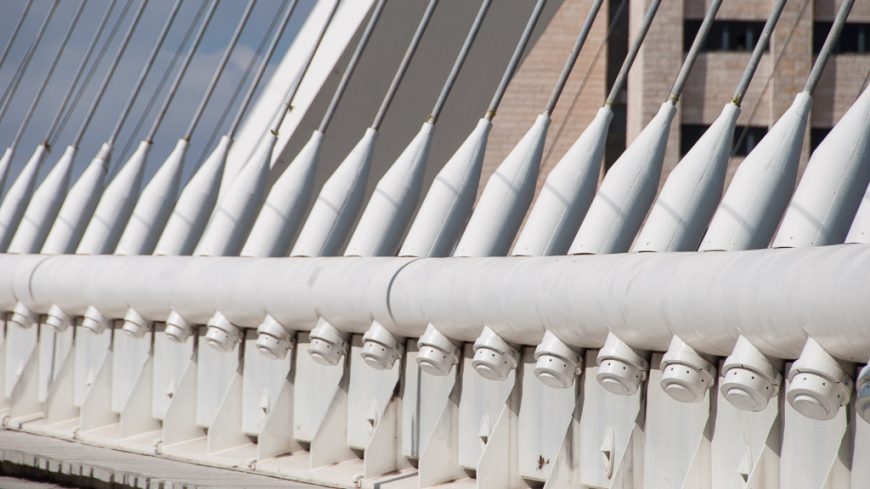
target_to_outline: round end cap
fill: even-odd
[[[361,356],[367,365],[379,370],[386,370],[392,368],[399,355],[394,349],[390,348],[383,344],[373,341],[365,341],[361,352]]]
[[[224,330],[216,327],[211,326],[207,328],[206,339],[209,346],[219,351],[226,352],[231,351],[237,342],[237,338]]]
[[[539,354],[534,369],[534,373],[539,380],[546,385],[553,388],[568,388],[572,386],[574,382],[576,366],[570,364],[567,360],[554,355],[544,354]]]
[[[325,366],[332,366],[337,364],[342,356],[342,352],[340,350],[335,344],[326,341],[320,338],[312,338],[307,351],[314,361]]]
[[[277,360],[285,358],[287,356],[289,349],[289,343],[272,335],[260,333],[257,338],[256,347],[259,353],[270,359]]]
[[[190,329],[179,327],[178,325],[172,324],[167,323],[165,328],[164,333],[169,339],[175,342],[182,343],[186,341],[190,337],[191,333]]]
[[[617,395],[627,396],[635,394],[638,390],[642,379],[641,371],[634,366],[616,359],[611,358],[605,360],[599,365],[596,377],[597,381],[608,391]]]
[[[37,321],[37,317],[27,307],[20,303],[17,303],[8,321],[23,329],[27,329],[34,325]]]
[[[447,352],[424,344],[419,350],[416,359],[419,367],[425,372],[431,375],[440,376],[445,376],[449,374],[455,362],[453,356]]]
[[[83,328],[94,334],[100,334],[108,327],[108,322],[100,312],[91,307],[89,307],[84,316],[81,325]]]
[[[728,402],[740,410],[756,412],[765,409],[769,401],[776,393],[776,389],[766,378],[751,370],[743,368],[732,368],[724,374],[721,386],[721,392]]]
[[[823,376],[808,372],[800,372],[793,376],[786,393],[786,397],[790,405],[802,415],[812,419],[821,420],[828,420],[835,417],[844,400],[844,393],[839,384],[828,379]]]
[[[475,352],[472,361],[472,365],[477,372],[479,374],[486,379],[496,381],[505,379],[513,368],[512,358],[508,354],[485,348],[478,348]]]
[[[672,398],[680,402],[693,403],[703,400],[707,391],[710,387],[711,382],[704,373],[688,366],[677,364],[671,364],[666,367],[662,373],[661,384],[662,389]]]

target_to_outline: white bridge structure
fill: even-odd
[[[283,3],[254,68],[248,98],[231,128],[185,184],[181,177],[186,149],[201,112],[156,174],[144,172],[155,131],[107,178],[117,131],[77,178],[70,176],[78,139],[59,160],[50,154],[52,134],[18,172],[11,172],[12,146],[0,166],[9,186],[0,203],[0,394],[2,424],[11,429],[196,463],[247,470],[330,487],[631,488],[869,488],[870,476],[870,89],[865,88],[797,175],[813,89],[828,56],[824,49],[793,104],[745,159],[726,188],[726,171],[741,101],[785,1],[777,0],[746,74],[717,120],[662,183],[662,161],[677,102],[706,30],[701,31],[661,109],[602,178],[602,160],[612,107],[660,1],[652,1],[609,98],[535,194],[549,118],[603,0],[589,0],[589,15],[547,107],[477,194],[489,132],[502,96],[538,21],[553,13],[543,0],[514,3],[526,26],[521,35],[486,31],[486,14],[501,2],[474,2],[474,21],[459,18],[466,41],[460,51],[437,53],[454,65],[436,101],[430,79],[404,77],[416,57],[425,30],[461,2],[428,0],[420,22],[393,35],[389,4],[408,0],[324,0],[314,3],[286,53],[276,46],[299,1]],[[403,103],[436,107],[417,121],[421,128],[382,177],[369,175],[384,117],[409,110]],[[314,177],[331,134],[372,106],[347,104],[387,93],[372,123],[325,183]],[[455,96],[475,110],[492,97],[486,112],[454,111],[450,117],[479,122],[445,162],[432,159],[442,107]],[[481,84],[461,76],[482,24],[481,38],[514,53],[502,76]],[[365,68],[372,49],[389,44],[394,53],[388,73]],[[196,27],[204,33],[219,1],[177,2],[200,10]],[[202,36],[190,30],[189,49],[179,51],[176,79],[181,80]],[[106,55],[122,57],[135,21],[127,32],[120,28]],[[830,49],[854,2],[844,1],[825,47]],[[126,0],[123,15],[139,15],[148,0]],[[709,27],[721,1],[711,1],[704,26]],[[428,188],[423,185],[427,163],[438,173]],[[263,76],[273,53],[277,68],[271,78]],[[70,90],[85,83],[71,73]]]

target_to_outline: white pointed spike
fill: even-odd
[[[291,252],[291,256],[335,256],[347,236],[361,206],[368,178],[373,148],[377,134],[376,130],[369,128],[357,144],[326,182],[322,188]]]
[[[113,252],[122,232],[128,221],[138,197],[147,157],[151,147],[151,143],[147,141],[142,141],[134,153],[108,185],[98,203],[76,251],[79,254],[109,254]]]
[[[0,197],[4,196],[3,195],[3,190],[11,161],[14,155],[14,147],[9,146],[4,152],[2,157],[0,157]]]
[[[842,117],[812,155],[791,201],[772,245],[776,248],[787,247],[818,246],[842,243],[848,234],[870,179],[870,87],[863,93]]]
[[[186,140],[180,139],[172,152],[144,188],[115,250],[115,254],[126,255],[134,255],[149,254],[153,251],[175,203],[181,178],[181,174],[188,145]]]
[[[191,255],[204,231],[218,198],[219,188],[231,141],[228,136],[223,136],[217,146],[190,179],[184,188],[179,197],[155,248],[154,255]]]
[[[32,195],[39,169],[46,156],[47,148],[44,144],[40,144],[26,164],[6,194],[0,207],[0,252],[5,251],[9,245]]]
[[[474,129],[436,176],[422,203],[399,252],[399,256],[446,256],[450,254],[470,215],[477,192],[488,137],[492,124],[488,119],[480,119]]]
[[[549,122],[547,113],[538,116],[533,125],[489,178],[455,251],[454,256],[495,256],[505,255],[514,239],[534,194]]]
[[[312,189],[324,133],[315,130],[310,139],[294,159],[273,184],[242,250],[241,255],[256,257],[287,256],[293,239],[299,230],[312,195]]]
[[[229,256],[238,254],[241,248],[265,196],[272,152],[276,141],[276,135],[269,130],[262,138],[256,150],[232,182],[226,193],[221,197],[202,237],[194,252],[195,255],[214,256]]]
[[[400,244],[399,242],[410,221],[420,195],[423,177],[432,137],[433,125],[426,121],[418,133],[380,180],[362,214],[345,252],[345,256],[382,256],[393,255]]]
[[[812,99],[809,94],[801,92],[791,106],[739,166],[712,220],[700,247],[700,251],[757,249],[767,247],[788,203],[794,189],[802,143]]]
[[[528,218],[511,253],[517,256],[544,256],[565,254],[583,219],[594,197],[600,174],[607,134],[613,113],[610,107],[603,107],[577,140],[550,172],[529,214]]]
[[[569,250],[570,255],[587,253],[600,254],[619,253],[628,251],[655,197],[658,188],[670,125],[676,112],[675,106],[670,101],[662,104],[657,114],[617,160],[607,173]]]
[[[736,122],[741,110],[734,103],[728,103],[720,115],[670,173],[633,247],[633,251],[646,252],[696,251],[720,200],[723,190]]]
[[[80,241],[88,223],[99,201],[104,189],[108,163],[112,148],[110,144],[103,144],[97,155],[89,164],[70,189],[47,236],[41,252],[45,254],[69,254],[75,251]]]
[[[77,150],[76,146],[68,146],[59,160],[34,192],[9,248],[9,253],[38,253],[41,249],[47,235],[53,224],[66,195],[71,171]]]

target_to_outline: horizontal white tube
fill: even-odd
[[[363,333],[374,319],[397,336],[418,337],[430,322],[454,340],[473,341],[483,324],[511,343],[535,345],[547,329],[574,347],[600,347],[610,331],[635,348],[664,351],[675,334],[701,354],[728,355],[741,332],[765,354],[780,358],[797,358],[809,334],[831,354],[843,360],[864,361],[870,351],[870,289],[865,284],[870,272],[870,245],[842,245],[810,248],[732,252],[636,254],[527,258],[293,258],[65,256],[0,255],[0,266],[9,271],[0,277],[0,305],[10,307],[17,299],[37,313],[56,303],[71,315],[79,315],[91,304],[110,317],[121,317],[130,306],[149,320],[162,320],[172,308],[192,322],[203,323],[218,309],[234,324],[254,328],[268,313],[290,329],[309,330],[320,316],[345,333]]]

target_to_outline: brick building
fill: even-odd
[[[789,0],[741,107],[731,172],[790,104],[802,87],[839,7],[841,0]],[[725,0],[688,80],[669,138],[663,179],[730,100],[772,6],[771,0]],[[607,0],[555,112],[548,139],[540,183],[593,117],[604,100],[631,40],[640,26],[649,0]],[[665,99],[708,6],[709,0],[664,0],[629,76],[627,91],[620,99],[611,128],[606,160],[611,164],[649,121]],[[509,89],[495,124],[486,159],[485,176],[503,159],[545,105],[551,87],[591,4],[589,0],[565,0],[528,54]],[[804,164],[813,149],[867,84],[870,71],[870,1],[857,1],[854,6],[833,57],[829,61],[817,89],[803,156]],[[608,37],[608,24],[613,27]]]

